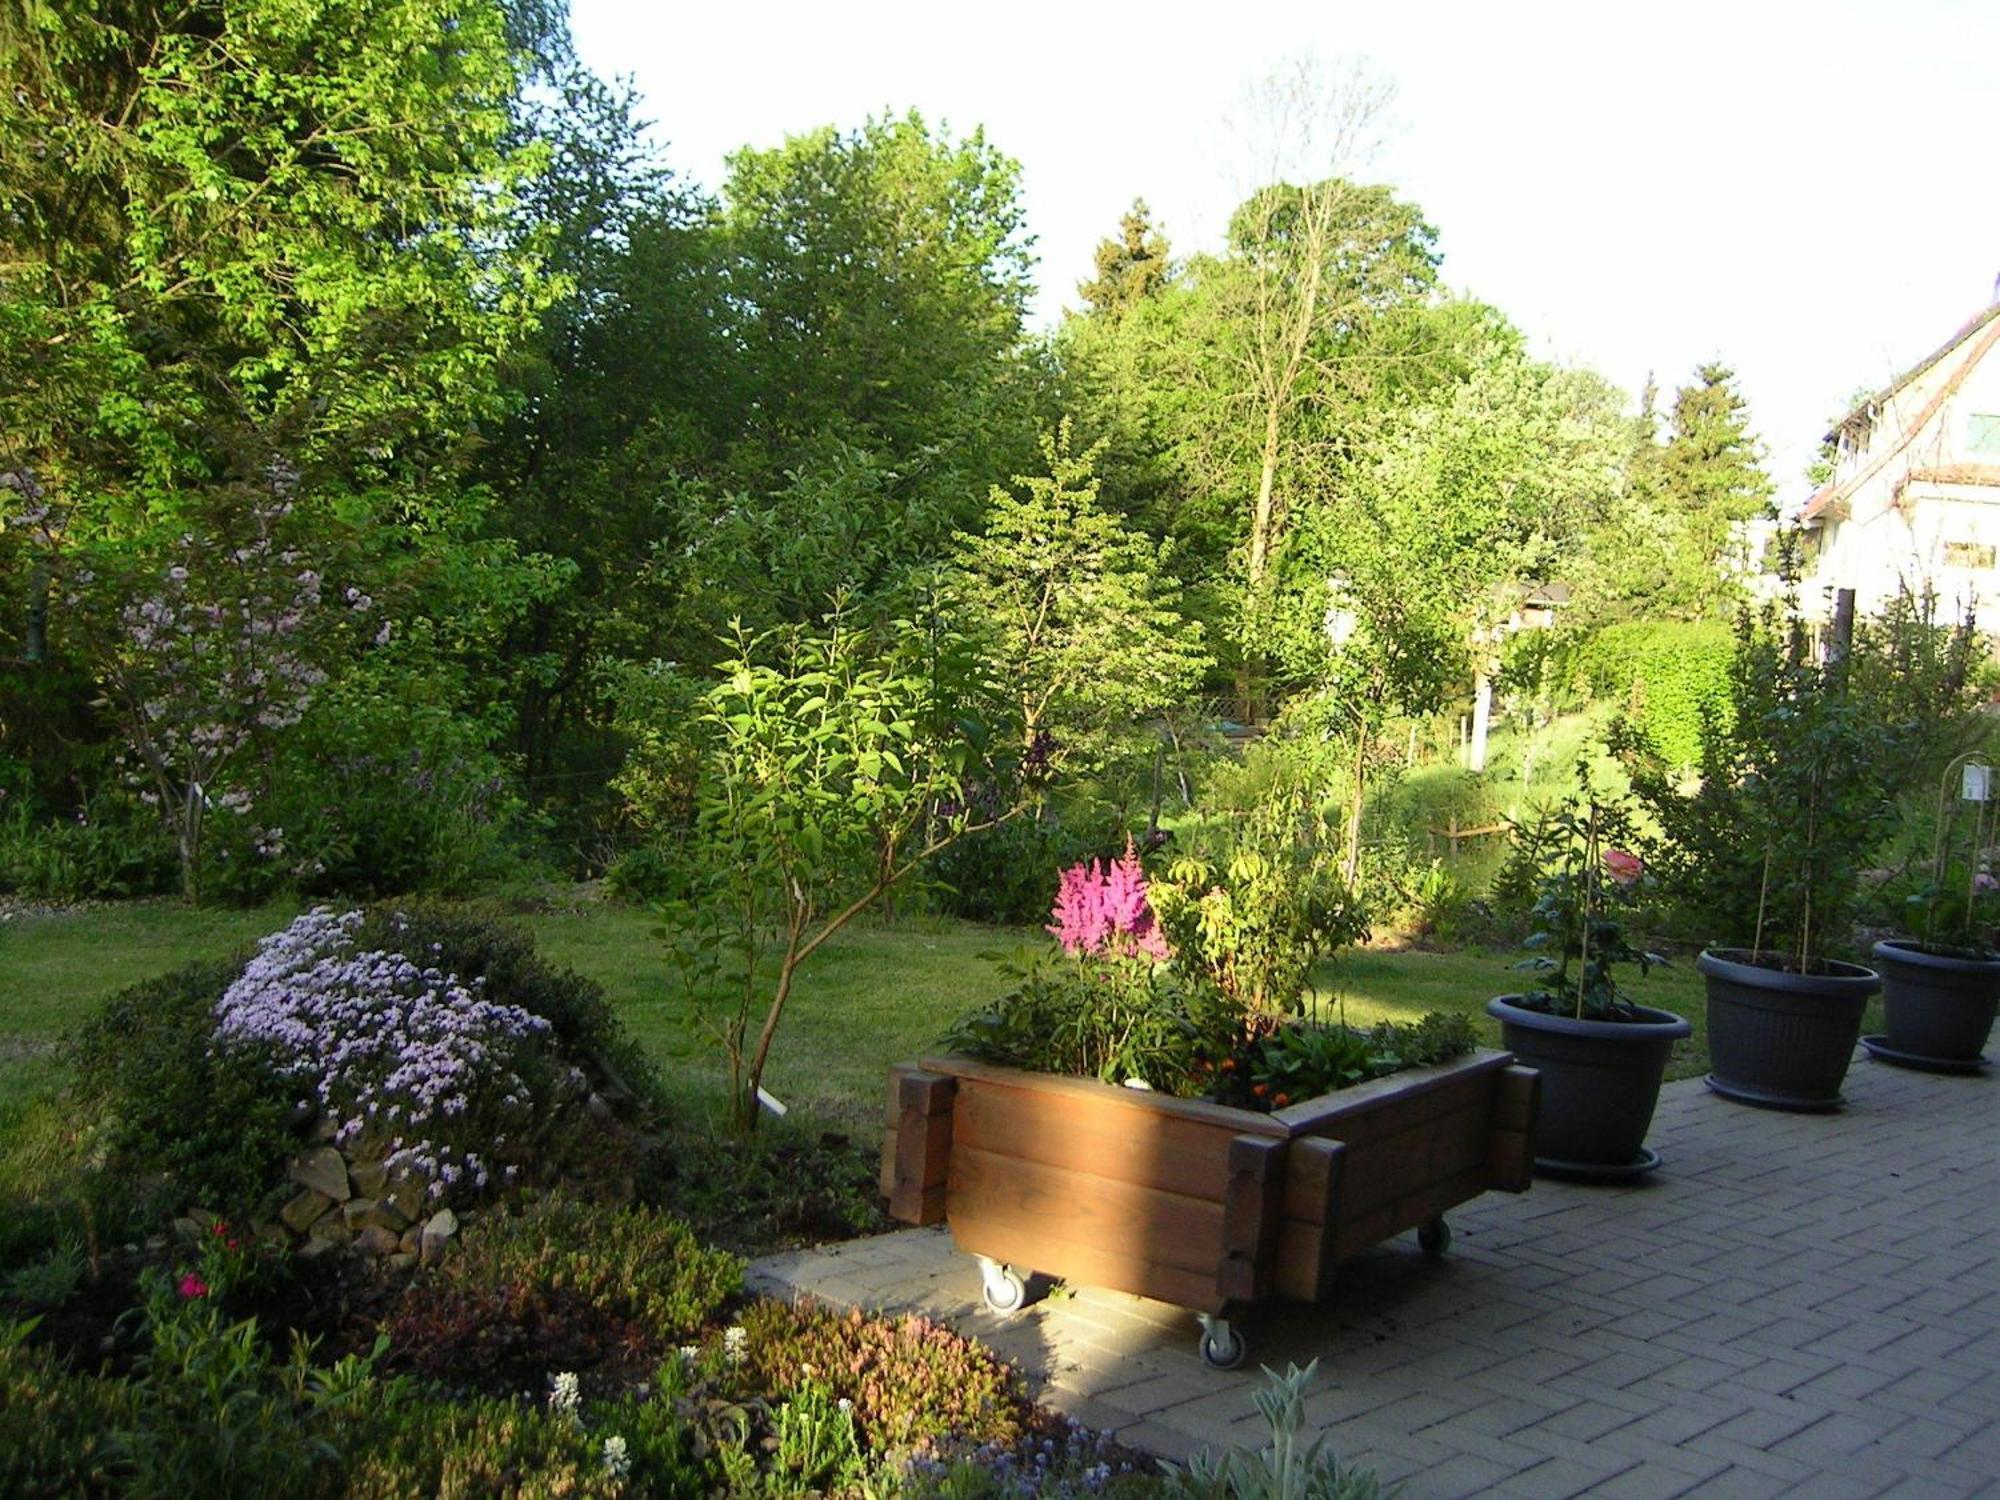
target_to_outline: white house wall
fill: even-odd
[[[1946,559],[1950,543],[1991,548],[2000,562],[2000,451],[1973,447],[1972,418],[1986,414],[2000,423],[2000,348],[1978,353],[2000,321],[1988,323],[1884,401],[1859,451],[1844,445],[1834,475],[1836,486],[1853,488],[1823,518],[1806,590],[1809,604],[1820,607],[1835,588],[1854,587],[1862,612],[1878,610],[1904,584],[1932,587],[1947,608],[1973,602],[1988,629],[2000,623],[2000,567]],[[1973,358],[1978,360],[1926,420],[1923,411]],[[1922,419],[1920,428],[1897,450],[1900,435]]]

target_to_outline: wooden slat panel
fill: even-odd
[[[903,1222],[920,1225],[940,1222],[945,1211],[945,1191],[952,1153],[952,1102],[957,1080],[904,1066],[892,1070],[891,1098],[894,1111],[885,1140],[882,1167],[882,1184],[891,1217]]]
[[[1332,1232],[1322,1225],[1310,1224],[1288,1218],[1280,1224],[1273,1285],[1278,1295],[1305,1302],[1320,1302],[1330,1289],[1332,1258],[1325,1252],[1335,1242]]]
[[[1133,1111],[1067,1095],[1047,1094],[967,1078],[959,1090],[954,1116],[954,1137],[977,1149],[1076,1170],[1221,1203],[1227,1190],[1227,1145],[1236,1133],[1225,1126],[1172,1114]]]
[[[1211,1287],[1222,1255],[1222,1204],[970,1148],[961,1143],[954,1148],[947,1198],[947,1217],[1016,1223],[1027,1236],[1093,1247],[1134,1261],[1149,1260],[1201,1275]],[[1030,1258],[1029,1263],[1043,1270],[1059,1269]]]
[[[1287,1155],[1283,1212],[1284,1218],[1309,1223],[1325,1223],[1341,1190],[1348,1148],[1342,1143],[1326,1137],[1306,1137],[1294,1142]]]
[[[1217,1277],[1218,1294],[1231,1300],[1255,1301],[1269,1289],[1284,1186],[1284,1165],[1288,1142],[1244,1134],[1230,1141],[1228,1149],[1229,1180],[1222,1223],[1222,1255]]]
[[[1427,1179],[1438,1180],[1485,1167],[1491,1110],[1475,1105],[1435,1120],[1430,1156],[1424,1171]]]
[[[1494,1127],[1488,1138],[1487,1166],[1489,1186],[1503,1191],[1522,1192],[1532,1187],[1535,1130],[1538,1122],[1541,1094],[1541,1077],[1537,1070],[1516,1065],[1504,1070],[1496,1085],[1494,1105]]]
[[[1338,1113],[1323,1111],[1310,1126],[1296,1130],[1297,1134],[1327,1135],[1358,1145],[1401,1133],[1415,1125],[1470,1107],[1490,1114],[1493,1091],[1500,1069],[1495,1067],[1426,1080],[1426,1086],[1402,1097],[1390,1092],[1377,1094],[1366,1111],[1350,1112],[1344,1106]],[[1375,1088],[1394,1079],[1384,1079],[1363,1087]]]
[[[1398,1099],[1397,1110],[1425,1108],[1419,1103],[1426,1095],[1465,1084],[1468,1080],[1499,1072],[1514,1061],[1511,1053],[1481,1049],[1471,1055],[1427,1069],[1404,1072],[1290,1106],[1269,1117],[1294,1135],[1326,1134],[1349,1140],[1361,1138],[1340,1127],[1347,1124],[1358,1130],[1370,1129],[1376,1105],[1385,1098]],[[1447,1103],[1440,1107],[1445,1110],[1455,1107]]]
[[[1533,1133],[1538,1118],[1540,1098],[1540,1075],[1537,1070],[1516,1064],[1501,1071],[1495,1087],[1493,1123],[1497,1129]]]
[[[1231,1134],[1254,1134],[1284,1138],[1294,1133],[1274,1116],[1228,1107],[1204,1100],[1181,1099],[1154,1091],[1124,1088],[1092,1080],[1039,1073],[982,1062],[954,1054],[922,1060],[920,1066],[928,1071],[1046,1095],[1066,1097],[1116,1110],[1155,1115],[1164,1114],[1223,1127]]]
[[[1437,1183],[1425,1185],[1350,1219],[1344,1214],[1335,1234],[1334,1260],[1341,1263],[1380,1241],[1417,1226],[1478,1195],[1484,1188],[1485,1174],[1483,1163],[1480,1169]]]
[[[1329,1291],[1334,1262],[1331,1251],[1335,1241],[1331,1228],[1341,1219],[1349,1147],[1324,1137],[1309,1137],[1292,1143],[1287,1153],[1284,1217],[1277,1232],[1273,1282],[1280,1294],[1315,1301]]]
[[[1518,1193],[1532,1188],[1534,1148],[1533,1136],[1523,1131],[1494,1130],[1490,1135],[1487,1167],[1489,1187],[1497,1190]]]
[[[1142,1258],[1137,1244],[1111,1247],[1068,1240],[1040,1226],[1031,1226],[1009,1217],[991,1217],[954,1210],[948,1220],[954,1242],[965,1252],[1001,1260],[1026,1273],[1029,1269],[1080,1283],[1152,1298],[1201,1311],[1220,1312],[1226,1303],[1215,1288],[1213,1265],[1198,1272]]]

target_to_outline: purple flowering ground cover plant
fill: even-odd
[[[534,1121],[537,1102],[523,1072],[550,1023],[521,1007],[488,999],[479,979],[468,983],[440,968],[423,966],[403,953],[358,947],[361,912],[335,913],[322,906],[260,941],[259,950],[215,1004],[215,1035],[218,1046],[262,1048],[280,1074],[303,1090],[300,1105],[331,1117],[340,1146],[372,1148],[389,1167],[422,1178],[432,1199],[486,1188],[496,1173],[498,1155]]]

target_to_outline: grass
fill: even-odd
[[[998,959],[1043,941],[1036,932],[919,917],[855,925],[827,945],[802,971],[772,1055],[765,1087],[787,1106],[836,1128],[869,1132],[880,1116],[886,1068],[931,1049],[949,1023],[1005,989]],[[242,911],[190,911],[170,903],[134,903],[49,914],[17,914],[0,925],[0,1106],[42,1092],[51,1083],[53,1043],[118,988],[196,959],[223,955],[282,925],[297,909],[289,904]],[[667,959],[657,919],[645,910],[604,902],[522,918],[547,956],[602,983],[625,1024],[657,1063],[674,1096],[709,1112],[718,1110],[725,1086],[720,1048],[692,1014]],[[1381,947],[1350,951],[1320,964],[1313,977],[1323,1013],[1366,1024],[1385,1018],[1409,1020],[1433,1009],[1462,1011],[1474,1017],[1483,1038],[1497,1044],[1498,1028],[1482,1011],[1487,998],[1520,986],[1508,950],[1432,951]],[[1700,981],[1690,960],[1630,981],[1633,999],[1690,1017],[1696,1032],[1677,1048],[1670,1076],[1691,1076],[1707,1070]]]

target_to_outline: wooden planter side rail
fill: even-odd
[[[1316,1099],[1271,1115],[948,1056],[892,1069],[881,1184],[894,1218],[917,1225],[948,1221],[960,1248],[1000,1261],[1210,1312],[1277,1293],[1312,1301],[1327,1294],[1337,1265],[1381,1238],[1421,1224],[1490,1187],[1520,1192],[1530,1181],[1538,1076],[1502,1053],[1481,1054]]]

